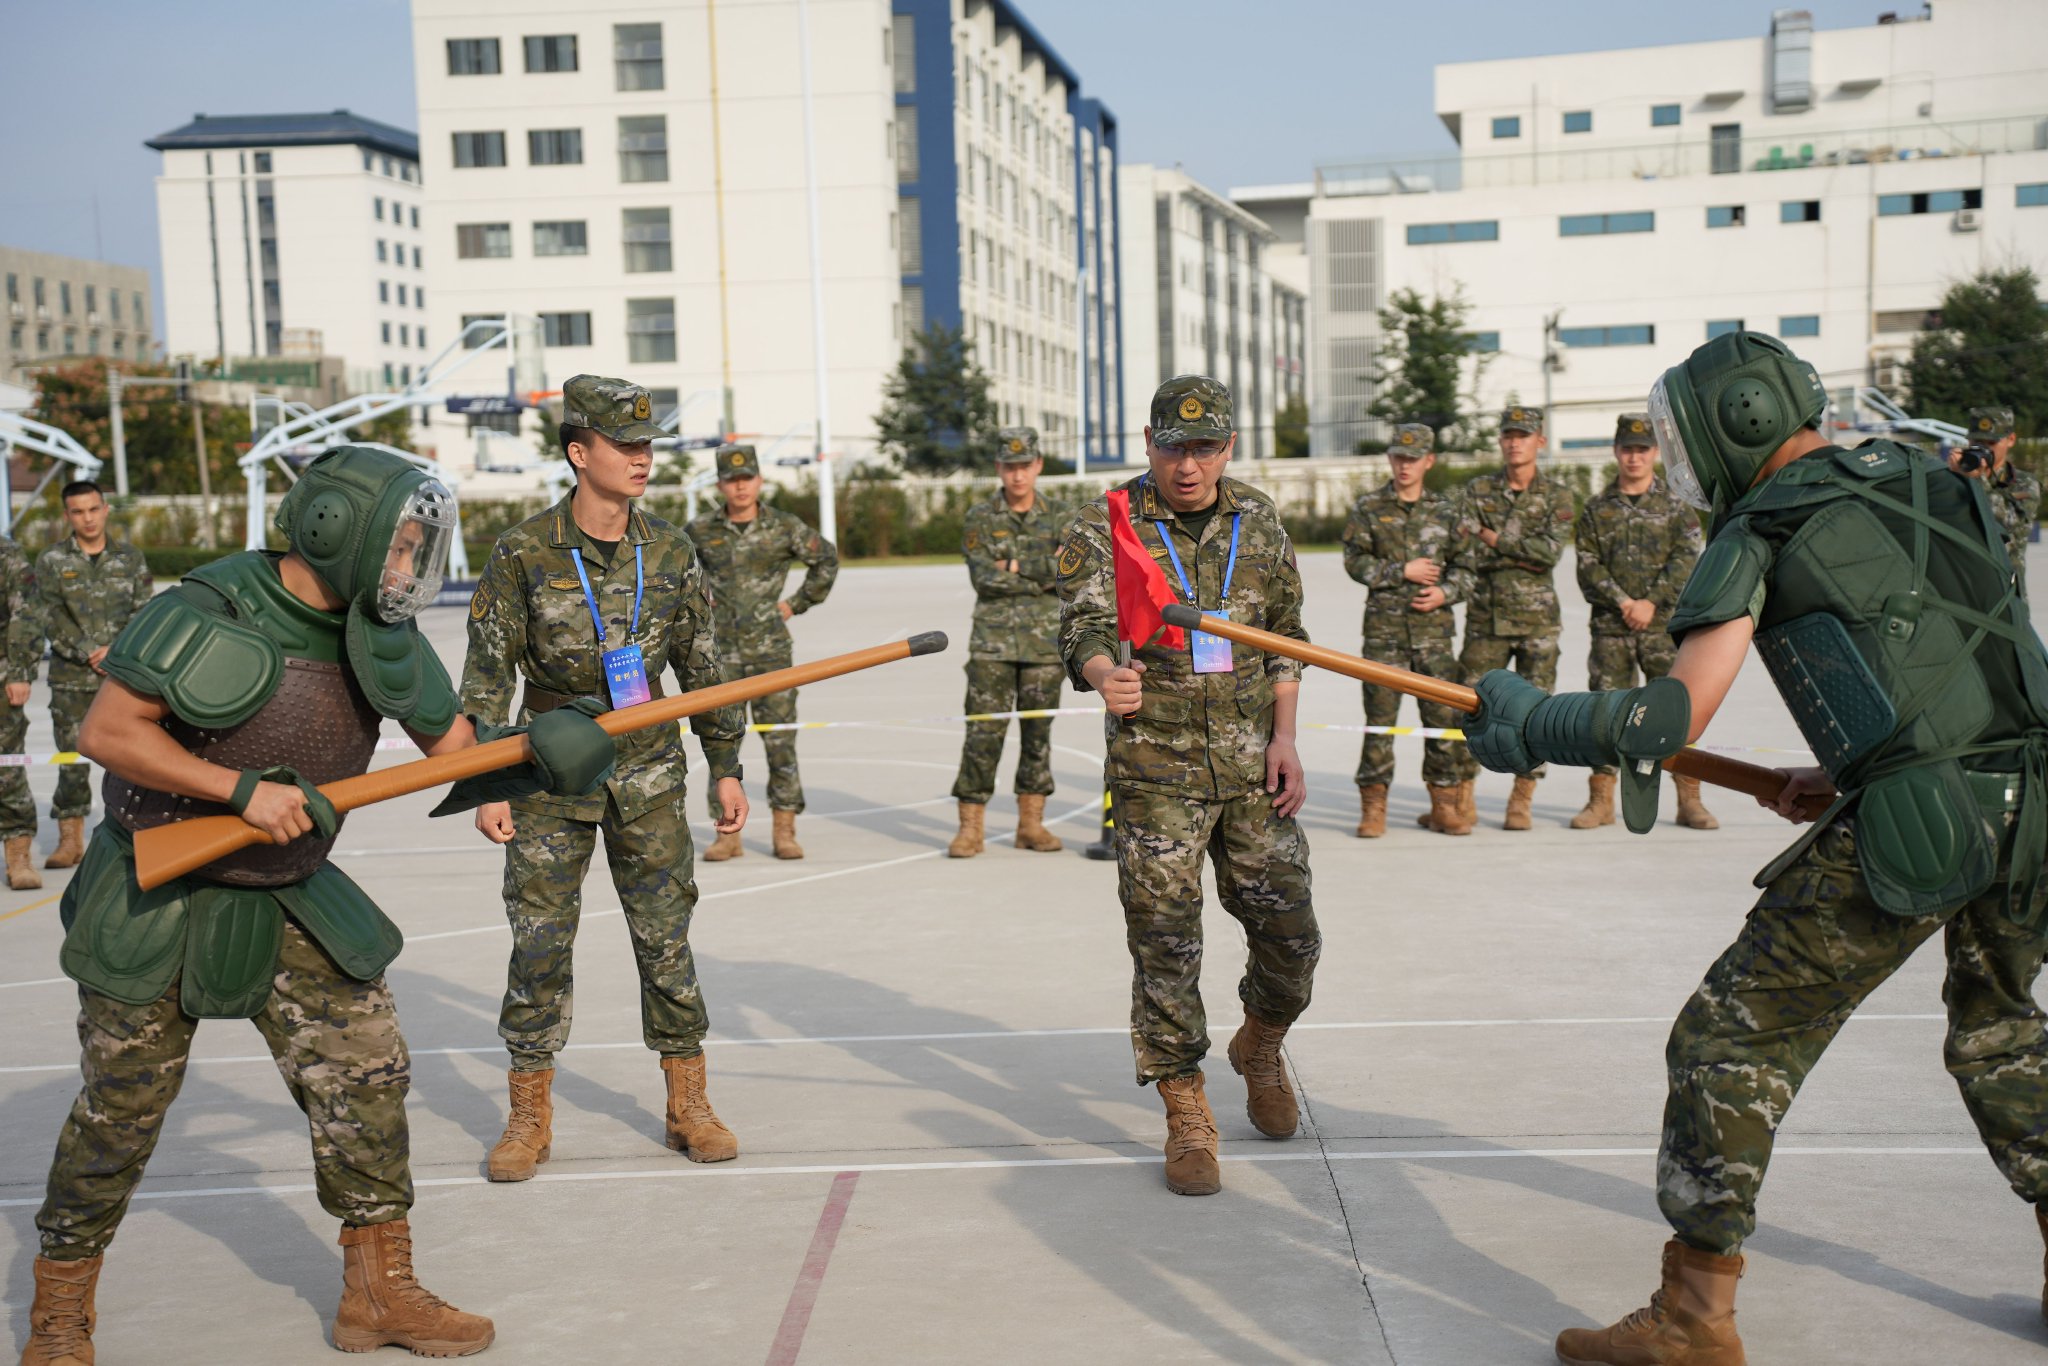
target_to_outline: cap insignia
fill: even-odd
[[[1201,401],[1192,394],[1183,399],[1179,406],[1178,411],[1180,418],[1185,421],[1196,421],[1204,416],[1205,410]]]

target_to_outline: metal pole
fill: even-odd
[[[706,11],[708,48],[710,109],[719,292],[721,357],[723,394],[721,438],[735,431],[730,337],[726,229],[724,212],[719,77],[714,0],[707,0]],[[808,156],[808,87],[806,83],[806,144]],[[805,58],[807,72],[808,50],[806,45]],[[800,8],[799,22],[801,30],[802,16]]]
[[[195,391],[192,402],[196,454],[202,502],[202,524],[199,535],[199,544],[208,550],[217,547],[212,520],[213,508],[210,485],[210,473],[205,444],[203,421],[203,406]]]
[[[12,505],[11,464],[13,456],[13,445],[0,438],[0,536],[12,537]]]
[[[110,366],[107,371],[107,379],[111,425],[111,434],[116,496],[126,497],[129,491],[123,411],[123,372]]]
[[[1076,447],[1075,472],[1079,475],[1086,475],[1087,383],[1087,349],[1086,298],[1088,268],[1082,263],[1077,274],[1076,293],[1077,350],[1076,355]]]
[[[808,0],[798,0],[797,12],[799,36],[804,146],[810,237],[809,246],[814,337],[817,436],[814,456],[819,476],[819,508],[820,532],[827,541],[836,541],[836,502],[833,472],[828,458],[827,443],[831,433],[827,341],[821,257],[821,228],[814,131],[811,63],[808,30]]]

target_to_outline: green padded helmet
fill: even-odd
[[[325,451],[306,467],[279,507],[276,522],[289,544],[337,596],[388,625],[405,621],[430,604],[439,593],[457,523],[455,498],[447,487],[414,464],[392,452],[361,446],[344,446]]]
[[[1721,512],[1743,496],[1764,464],[1797,430],[1817,423],[1828,402],[1817,371],[1773,336],[1742,330],[1716,338],[1697,348],[1685,362],[1666,371],[1650,393],[1650,413],[1672,492],[1695,507]]]

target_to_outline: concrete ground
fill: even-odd
[[[1742,920],[1754,871],[1791,838],[1790,828],[1733,794],[1712,798],[1722,831],[1568,832],[1584,783],[1562,771],[1542,786],[1533,834],[1497,829],[1506,780],[1482,780],[1483,830],[1457,843],[1417,830],[1419,741],[1404,739],[1388,837],[1355,840],[1354,761],[1360,712],[1354,684],[1312,673],[1301,712],[1324,954],[1313,1009],[1288,1046],[1306,1112],[1301,1136],[1275,1143],[1252,1131],[1221,1048],[1235,1022],[1242,933],[1212,905],[1206,990],[1218,1031],[1208,1076],[1224,1139],[1226,1191],[1199,1201],[1167,1194],[1158,1168],[1159,1101],[1134,1085],[1125,1027],[1130,974],[1110,866],[1079,857],[1098,820],[1100,725],[1089,715],[1056,725],[1058,856],[994,846],[976,861],[947,861],[957,723],[971,594],[960,569],[849,569],[828,605],[796,622],[799,657],[812,658],[934,627],[953,633],[954,651],[807,689],[804,718],[864,724],[803,733],[805,862],[770,859],[762,809],[741,862],[702,867],[694,943],[713,1022],[713,1097],[745,1148],[734,1164],[696,1167],[661,1147],[661,1074],[641,1043],[628,941],[602,874],[590,885],[575,1036],[558,1078],[554,1158],[535,1183],[489,1186],[481,1162],[504,1117],[503,1056],[494,1031],[506,950],[497,854],[460,818],[428,824],[426,795],[351,817],[338,856],[403,926],[411,942],[390,974],[415,1057],[411,1114],[420,1268],[432,1289],[498,1322],[492,1361],[1539,1363],[1558,1328],[1612,1319],[1647,1299],[1665,1232],[1652,1187],[1668,1020]],[[2021,1362],[2042,1358],[2040,1237],[1985,1157],[1942,1065],[1938,953],[1924,950],[1844,1031],[1786,1123],[1741,1299],[1753,1359],[1805,1363]],[[202,1029],[195,1064],[99,1288],[101,1362],[318,1363],[341,1283],[334,1226],[312,1197],[305,1130],[252,1028],[224,1021]],[[37,1205],[53,1139],[77,1086],[73,991],[57,975],[56,876],[44,893],[0,893],[0,1351],[24,1340]],[[1798,736],[1754,665],[1709,741],[1795,748]],[[1355,648],[1360,597],[1333,554],[1304,559],[1314,637]],[[1583,685],[1584,608],[1568,590],[1564,686]],[[450,667],[460,666],[464,615],[443,609],[427,625]],[[991,808],[992,833],[1007,835],[1014,807],[1005,795]],[[51,747],[40,710],[30,747]]]

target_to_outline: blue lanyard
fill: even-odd
[[[600,646],[605,642],[606,630],[590,586],[579,549],[571,546],[572,559],[595,626],[597,641]],[[633,611],[628,640],[636,635],[644,588],[644,578],[641,543],[634,546],[636,587]]]
[[[1165,519],[1156,519],[1156,523],[1189,604],[1199,609],[1200,605],[1186,575]],[[1219,609],[1226,607],[1238,551],[1241,513],[1233,513],[1231,543]]]

